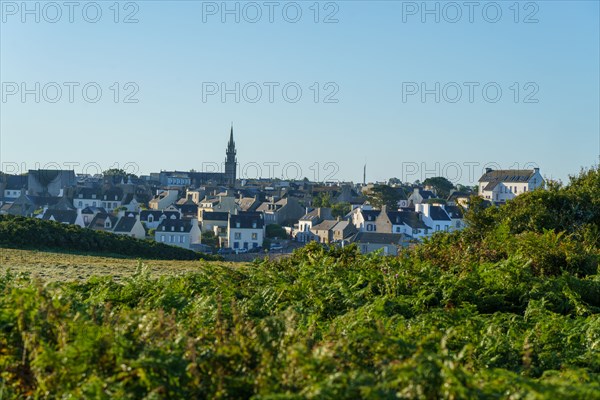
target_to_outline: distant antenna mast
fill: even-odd
[[[364,164],[363,175],[363,185],[366,186],[366,163]]]

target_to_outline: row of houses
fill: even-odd
[[[32,180],[29,176],[2,176],[0,180],[4,196],[0,201],[0,213],[30,216],[140,238],[150,238],[163,243],[187,248],[201,249],[202,234],[214,235],[218,246],[236,249],[250,249],[262,246],[266,237],[266,227],[272,224],[286,226],[287,238],[304,244],[313,241],[329,245],[355,243],[365,252],[381,249],[388,254],[394,254],[398,248],[420,240],[437,232],[450,232],[464,228],[463,208],[472,192],[454,192],[444,201],[439,200],[434,188],[395,186],[399,201],[392,207],[376,208],[369,204],[364,193],[369,190],[369,185],[311,186],[305,181],[291,184],[258,182],[255,186],[229,187],[218,186],[185,187],[180,180],[166,180],[168,186],[150,187],[141,180],[130,178],[107,182],[105,178],[78,180],[74,186],[69,174],[51,172],[45,175],[39,171],[32,174],[34,190],[30,191],[28,187]],[[479,181],[478,194],[491,203],[501,203],[543,186],[544,182],[537,168],[532,170],[487,170]],[[332,204],[342,202],[349,205],[347,214],[333,218],[331,207],[312,207],[312,201],[325,193]],[[173,181],[180,187],[172,187]]]

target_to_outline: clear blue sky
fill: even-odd
[[[102,14],[97,23],[85,21],[95,19],[96,8],[83,1],[73,10],[73,22],[69,22],[69,7],[61,6],[59,19],[55,9],[38,2],[40,22],[22,10],[21,2],[2,2],[0,79],[2,83],[0,160],[6,173],[17,163],[28,168],[75,162],[109,167],[134,162],[138,174],[165,169],[210,169],[207,163],[222,163],[230,126],[233,120],[239,161],[247,177],[256,175],[256,165],[261,165],[263,177],[270,174],[265,163],[276,162],[274,176],[281,177],[283,164],[292,163],[285,176],[293,178],[299,165],[302,175],[314,179],[318,163],[319,179],[331,173],[335,179],[362,181],[363,163],[367,163],[367,181],[397,177],[411,181],[446,172],[455,182],[472,183],[471,168],[476,178],[487,162],[506,168],[536,163],[546,177],[561,178],[597,163],[600,151],[599,100],[599,6],[597,1],[563,1],[519,2],[516,16],[514,2],[477,2],[472,10],[458,1],[459,9],[444,2],[427,2],[428,8],[439,7],[439,16],[423,13],[423,2],[363,1],[319,2],[319,23],[315,23],[314,1],[298,2],[303,15],[295,24],[296,6],[288,2],[275,2],[272,23],[264,1],[257,2],[262,15],[255,24],[256,7],[239,2],[239,24],[234,15],[222,14],[223,2],[163,1],[121,2],[116,24],[113,1],[98,1]],[[240,103],[233,96],[207,95],[212,81],[232,89],[240,82]],[[285,101],[282,86],[293,81],[303,90],[299,102]],[[101,99],[92,104],[93,86],[85,100],[81,86],[93,81],[103,90]],[[424,83],[431,90],[439,82],[440,103],[435,103],[435,94],[409,94]],[[35,82],[40,82],[40,103],[35,103],[35,93],[21,97],[22,82],[35,92]],[[137,85],[136,104],[123,101],[136,86],[124,87],[129,81]],[[78,82],[71,104],[65,82]],[[252,103],[256,93],[251,81],[262,86],[262,98]],[[277,82],[272,103],[265,82]],[[55,90],[52,81],[62,86],[62,96],[54,104]],[[466,82],[476,82],[471,103]],[[337,87],[336,103],[323,102]],[[121,87],[117,104],[114,100],[114,81]],[[319,82],[318,102],[314,103],[314,83]],[[131,12],[138,23],[122,23]],[[493,104],[496,87],[502,89],[502,96]],[[462,88],[462,96],[456,103],[456,84]],[[328,15],[338,23],[323,23]],[[489,82],[487,96],[481,90]],[[37,2],[26,3],[33,10]]]

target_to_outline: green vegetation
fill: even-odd
[[[394,188],[390,186],[386,185],[375,185],[366,196],[371,205],[375,207],[380,208],[384,206],[394,209],[398,208],[398,203],[403,197],[401,193],[402,189],[398,188]]]
[[[265,229],[265,236],[270,239],[278,238],[279,239],[285,239],[289,237],[289,235],[288,235],[283,227],[277,224],[268,224]]]
[[[429,186],[433,187],[436,191],[437,195],[441,198],[445,199],[449,196],[450,192],[454,187],[453,183],[444,177],[432,177],[424,180],[422,184],[425,186]]]
[[[0,217],[0,247],[61,250],[71,252],[76,251],[100,254],[106,253],[139,258],[167,259],[178,260],[219,259],[212,256],[173,246],[167,245],[150,240],[140,240],[123,235],[116,235],[111,233],[81,228],[75,225],[67,225],[52,221],[47,221],[39,219],[5,215]]]
[[[261,261],[237,267],[205,262],[197,273],[153,278],[141,263],[136,274],[117,284],[109,277],[93,278],[85,282],[44,283],[8,272],[0,281],[0,388],[3,398],[126,398],[381,399],[600,399],[600,171],[585,171],[566,186],[523,194],[506,206],[485,208],[474,198],[467,217],[472,226],[460,233],[436,234],[424,244],[394,257],[360,254],[354,246],[326,251],[315,242],[278,261]]]

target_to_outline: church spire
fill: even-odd
[[[231,125],[230,136],[230,138],[228,144],[228,152],[234,152],[235,154],[235,144],[233,134],[233,122]]]
[[[225,169],[225,173],[227,181],[230,186],[235,186],[237,163],[236,152],[235,144],[233,136],[233,123],[231,124],[230,137],[226,150]]]

